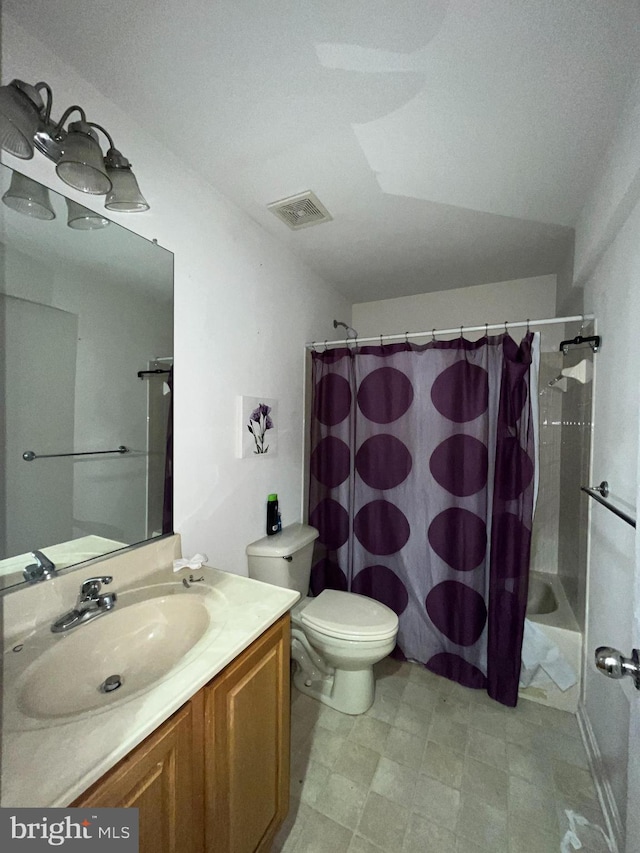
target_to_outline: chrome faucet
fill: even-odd
[[[109,584],[113,580],[112,576],[90,577],[82,583],[79,596],[75,608],[64,614],[52,624],[51,631],[57,633],[66,631],[88,622],[110,611],[115,605],[117,598],[117,593],[101,593],[102,586]]]
[[[26,580],[32,583],[36,583],[42,581],[51,579],[57,575],[57,571],[55,565],[48,557],[38,550],[35,550],[31,552],[36,562],[25,567],[23,571],[23,575]]]

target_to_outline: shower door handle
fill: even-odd
[[[610,678],[619,679],[627,675],[633,678],[636,689],[640,690],[640,653],[638,649],[633,649],[631,658],[624,657],[621,652],[614,648],[601,646],[597,648],[595,652],[595,664],[597,669],[603,674]]]

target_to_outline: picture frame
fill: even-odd
[[[239,401],[239,442],[238,449],[240,458],[263,458],[277,456],[278,438],[278,405],[277,400],[271,398],[248,396],[240,396]]]

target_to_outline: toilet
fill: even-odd
[[[362,714],[372,705],[375,695],[374,664],[389,654],[395,647],[398,630],[398,618],[395,612],[380,602],[359,594],[328,589],[313,598],[308,597],[314,543],[319,531],[307,525],[298,523],[283,528],[278,534],[265,537],[247,546],[249,576],[257,580],[299,591],[302,598],[291,611],[292,625],[291,654],[297,665],[293,681],[300,691],[341,712],[354,715]]]

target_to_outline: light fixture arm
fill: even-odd
[[[130,170],[131,165],[127,158],[122,155],[120,151],[116,149],[112,138],[108,131],[104,127],[93,122],[88,122],[88,125],[102,132],[109,142],[109,148],[104,158],[105,166],[112,169],[126,169]]]
[[[109,147],[104,158],[105,166],[109,169],[131,170],[131,165],[127,158],[122,155],[120,151],[116,149],[112,138],[108,131],[104,127],[93,122],[88,122],[88,125],[102,132],[109,142]]]
[[[63,126],[73,111],[78,111],[81,116],[81,121],[86,123],[86,114],[82,107],[78,105],[72,105],[65,110],[62,116],[55,126],[54,133],[56,137],[63,130]]]
[[[44,81],[36,83],[34,87],[36,91],[40,92],[43,88],[47,94],[47,99],[44,111],[42,114],[44,122],[48,124],[50,121],[50,116],[52,107],[53,95],[51,87]]]
[[[90,126],[102,132],[107,139],[109,143],[109,148],[114,149],[114,145],[113,140],[111,136],[105,128],[98,124],[93,122],[87,122]]]

